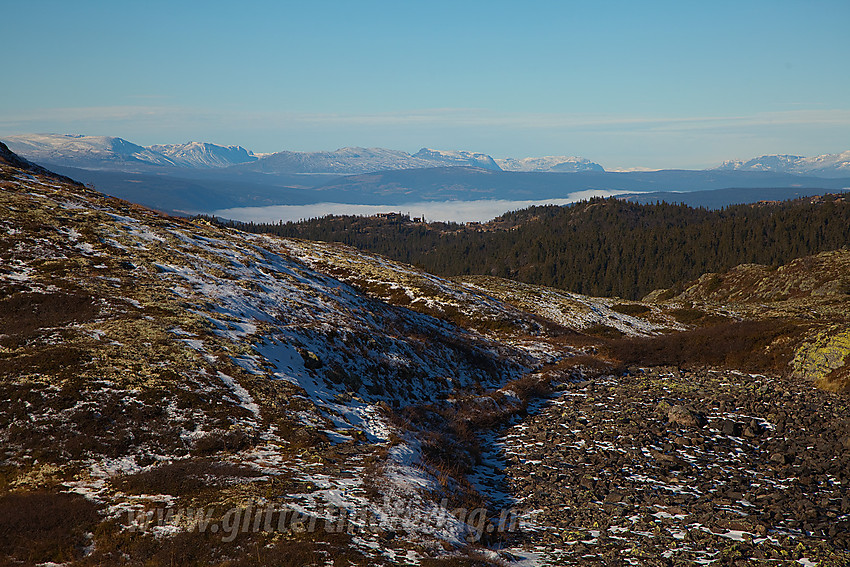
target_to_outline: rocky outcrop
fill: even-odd
[[[797,351],[792,364],[794,377],[814,381],[824,387],[832,389],[843,389],[850,380],[850,373],[846,370],[850,361],[850,328],[833,327],[818,333],[811,341],[804,343]]]

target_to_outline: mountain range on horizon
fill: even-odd
[[[490,227],[439,227],[384,218],[330,219],[321,222],[377,243],[478,264],[466,274],[442,273],[366,249],[275,232],[251,233],[207,219],[175,218],[102,193],[19,158],[0,143],[0,417],[0,564],[70,566],[272,565],[479,566],[601,565],[618,556],[653,566],[669,552],[680,565],[771,556],[774,565],[850,565],[850,461],[847,407],[850,375],[850,203],[844,195],[719,212],[598,200],[566,209],[546,207],[503,217]],[[453,168],[498,177],[582,177]],[[604,292],[602,296],[582,294],[567,279]]]
[[[32,161],[58,165],[97,169],[114,169],[123,170],[137,166],[164,166],[190,168],[219,168],[254,161],[258,158],[251,152],[240,146],[228,146],[199,142],[191,142],[184,144],[155,145],[146,147],[135,144],[119,137],[51,134],[25,134],[5,137],[4,141],[12,151]]]
[[[354,175],[381,171],[443,167],[471,167],[494,171],[567,173],[572,172],[606,172],[601,164],[576,156],[547,156],[516,158],[494,158],[485,153],[461,150],[442,150],[423,148],[414,154],[386,148],[345,147],[332,151],[309,152],[285,150],[266,154],[257,154],[238,145],[226,146],[204,142],[142,146],[118,137],[63,134],[22,134],[1,138],[11,150],[37,163],[83,168],[128,171],[143,171],[150,168],[213,169],[229,168],[242,172],[280,174],[321,174]],[[756,171],[833,178],[850,176],[850,150],[838,153],[809,157],[785,154],[764,155],[746,160],[728,160],[704,171]]]
[[[835,154],[828,154],[812,157],[808,157],[793,155],[763,155],[746,161],[736,160],[727,160],[715,169],[727,171],[731,170],[738,171],[767,171],[830,177],[841,177],[850,175],[850,150]]]
[[[224,146],[205,142],[144,146],[117,137],[51,134],[26,134],[2,138],[11,150],[33,161],[55,165],[95,169],[131,171],[165,167],[200,169],[234,168],[243,172],[278,174],[327,174],[348,175],[368,173],[378,171],[443,167],[472,167],[495,171],[553,171],[557,172],[604,171],[602,166],[587,159],[573,156],[552,156],[517,159],[510,158],[497,160],[484,153],[459,150],[442,150],[423,148],[413,154],[398,150],[382,148],[347,147],[331,151],[307,152],[286,150],[267,154],[256,154],[240,146]]]
[[[556,200],[563,202],[594,195],[616,194],[644,202],[686,202],[694,206],[718,207],[761,200],[777,200],[846,190],[850,185],[850,152],[815,158],[791,156],[765,156],[748,161],[728,162],[708,170],[662,170],[619,172],[605,171],[601,165],[579,157],[551,156],[516,159],[495,159],[484,153],[422,149],[413,154],[385,148],[346,148],[325,152],[283,152],[258,155],[243,147],[199,142],[180,144],[142,146],[117,137],[43,134],[6,137],[10,149],[30,161],[91,186],[110,195],[176,215],[213,214],[246,220],[264,207],[307,206],[324,203],[394,207],[419,203],[504,201],[504,213],[525,203]]]

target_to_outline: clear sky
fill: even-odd
[[[772,153],[812,155],[850,150],[850,1],[559,1],[551,2],[453,1],[166,1],[5,1],[0,6],[0,33],[4,71],[0,84],[0,134],[51,132],[118,136],[143,145],[197,141],[242,145],[254,151],[330,150],[346,146],[380,146],[414,152],[421,147],[483,151],[497,157],[579,155],[611,167],[709,167],[723,160]]]

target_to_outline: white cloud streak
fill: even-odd
[[[73,124],[84,122],[123,122],[180,121],[184,122],[213,121],[224,124],[241,124],[253,127],[343,127],[348,126],[407,127],[420,126],[487,127],[539,130],[614,130],[667,131],[813,125],[850,126],[850,109],[807,109],[757,113],[748,115],[668,117],[539,113],[501,113],[480,109],[446,108],[365,114],[266,112],[240,111],[226,113],[173,106],[155,106],[133,105],[42,109],[13,114],[0,112],[0,124],[4,127],[24,127],[28,124],[39,123]]]

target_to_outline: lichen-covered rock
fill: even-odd
[[[706,422],[705,417],[698,413],[682,405],[675,405],[670,407],[667,413],[668,422],[672,424],[679,425],[686,427],[702,427]]]
[[[830,385],[824,383],[829,375],[846,364],[850,355],[850,329],[838,327],[833,327],[819,333],[810,341],[805,343],[797,350],[794,358],[791,363],[795,377],[813,380],[824,386]],[[841,386],[836,383],[833,387]]]

